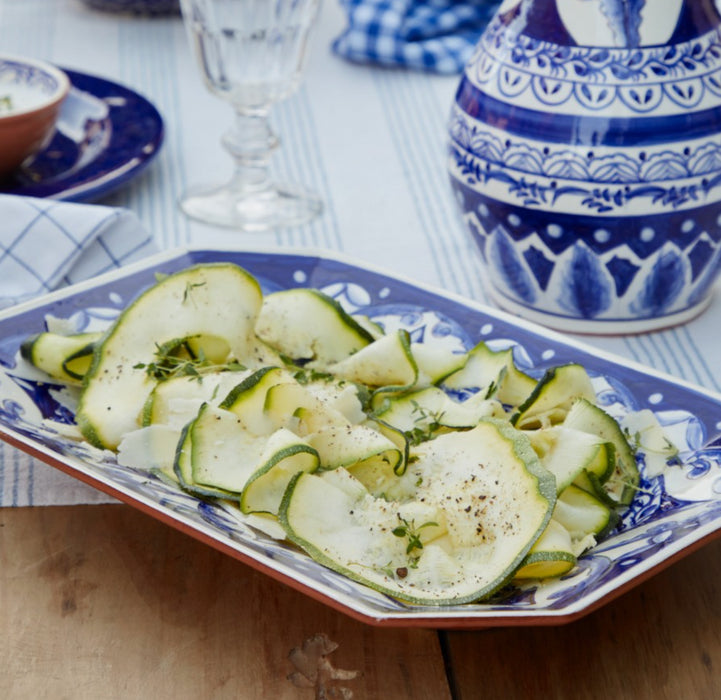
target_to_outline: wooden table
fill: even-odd
[[[316,698],[314,689],[295,686],[287,677],[295,671],[289,652],[320,632],[339,646],[323,657],[337,669],[360,672],[356,678],[328,682],[327,689],[352,691],[353,699],[538,698],[721,698],[721,541],[714,542],[584,619],[564,626],[498,629],[476,632],[446,632],[377,628],[352,620],[123,504],[94,506],[0,509],[0,698],[9,699],[194,698]]]

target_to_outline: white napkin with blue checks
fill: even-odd
[[[128,210],[105,206],[73,203],[11,195],[0,195],[0,308],[12,305],[65,285],[83,280],[142,258],[155,251],[155,245],[136,217]]]
[[[131,211],[107,206],[81,204],[0,194],[0,307],[6,307],[71,283],[83,280],[142,258],[156,250],[153,240]],[[111,502],[110,497],[38,461],[5,443],[0,443],[0,506],[19,506]]]
[[[415,69],[445,74],[460,73],[468,61],[481,34],[501,3],[495,0],[340,0],[348,16],[348,27],[333,43],[333,50],[337,55],[354,62]]]

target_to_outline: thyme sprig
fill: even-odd
[[[417,445],[433,438],[436,433],[443,427],[441,422],[444,415],[443,411],[433,411],[423,406],[413,399],[411,403],[413,407],[412,412],[414,416],[414,427],[404,433],[410,445]]]
[[[396,527],[392,530],[392,534],[397,537],[407,539],[406,548],[406,553],[408,556],[408,565],[412,568],[417,568],[424,545],[421,539],[420,531],[425,528],[439,525],[433,521],[428,521],[416,527],[413,520],[408,521],[399,514],[397,516],[401,524]]]
[[[203,375],[215,372],[228,371],[241,371],[245,369],[244,365],[236,360],[231,360],[224,363],[214,363],[208,359],[202,349],[191,352],[185,341],[174,341],[168,344],[156,344],[155,360],[148,363],[138,363],[134,365],[134,369],[144,369],[148,376],[159,381],[164,381],[176,377],[192,377],[201,382]]]
[[[648,453],[657,454],[663,456],[669,464],[675,464],[679,462],[679,449],[668,437],[663,436],[662,440],[663,444],[661,447],[652,447],[644,441],[642,431],[638,431],[631,432],[628,427],[624,427],[623,432],[628,444],[634,454],[640,451]]]
[[[293,375],[297,382],[304,385],[314,382],[330,382],[335,381],[334,375],[330,373],[312,368],[306,369],[302,368],[296,370]]]

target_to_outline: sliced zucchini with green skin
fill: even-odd
[[[383,327],[365,315],[361,314],[351,314],[352,318],[375,339],[382,337],[385,333]]]
[[[517,580],[542,579],[557,577],[569,572],[577,564],[577,557],[568,551],[562,550],[542,550],[530,553],[514,578]]]
[[[553,518],[564,526],[574,540],[581,540],[591,533],[599,539],[618,524],[619,517],[615,510],[609,507],[593,495],[575,485],[571,485],[558,496]]]
[[[418,368],[411,351],[410,340],[407,331],[399,330],[374,341],[340,362],[328,365],[328,371],[337,377],[364,384],[371,387],[383,387],[384,391],[402,390],[415,384],[418,377]]]
[[[239,496],[251,476],[270,458],[277,452],[274,445],[268,450],[269,435],[250,433],[236,414],[205,404],[190,427],[192,444],[191,469],[192,482],[201,487],[213,487]],[[284,444],[277,449],[283,449]]]
[[[307,435],[305,439],[318,453],[322,469],[336,469],[343,466],[360,480],[371,493],[378,494],[385,492],[388,483],[402,473],[405,467],[404,453],[393,441],[366,425],[329,425],[314,433]]]
[[[424,444],[414,453],[413,469],[422,475],[412,501],[390,502],[362,491],[339,488],[319,475],[299,474],[290,482],[278,515],[290,539],[321,563],[379,591],[413,603],[436,605],[455,604],[483,599],[505,585],[548,524],[555,500],[554,478],[542,468],[526,437],[501,421],[485,421],[469,431],[449,433]],[[418,547],[416,537],[421,539],[422,547]]]
[[[263,408],[265,402],[268,389],[280,383],[293,383],[294,379],[290,373],[278,366],[264,366],[247,375],[244,379],[231,389],[221,402],[220,407],[226,410],[243,413],[247,406],[249,410],[258,410]]]
[[[201,497],[228,499],[237,499],[238,494],[224,489],[214,488],[197,484],[194,480],[192,466],[192,422],[183,428],[177,446],[173,468],[174,473],[181,487],[194,495]]]
[[[291,429],[306,440],[319,454],[321,469],[332,469],[348,467],[374,492],[384,489],[389,480],[403,473],[408,452],[406,441],[398,442],[398,435],[391,432],[394,439],[390,439],[384,432],[367,425],[350,423],[344,415],[331,406],[324,404],[303,386],[296,384],[283,384],[272,387],[268,392],[265,409],[273,419],[275,425]]]
[[[92,332],[69,335],[62,335],[50,332],[45,332],[33,336],[24,341],[19,349],[22,357],[33,365],[53,378],[68,384],[81,384],[84,376],[90,366],[95,345],[103,334]]]
[[[359,393],[359,385],[353,382],[339,381],[328,381],[318,380],[309,382],[304,385],[311,395],[319,399],[323,407],[339,413],[349,422],[355,424],[364,422],[366,417]]]
[[[193,337],[186,337],[172,338],[162,343],[156,345],[156,357],[165,358],[163,365],[162,362],[156,363],[157,367],[148,369],[156,374],[158,379],[164,379],[172,375],[173,367],[180,363],[180,361],[188,361],[198,359],[190,349],[188,343]]]
[[[284,384],[297,385],[292,375],[285,370],[277,367],[263,367],[250,375],[230,391],[226,397],[220,402],[219,407],[236,414],[247,429],[257,435],[267,434],[277,427],[277,423],[266,412],[267,399],[269,391],[278,384]]]
[[[318,454],[293,433],[284,429],[278,430],[269,435],[260,436],[249,433],[234,413],[205,404],[190,427],[192,451],[191,458],[192,484],[200,488],[215,489],[240,496],[246,487],[253,483],[252,493],[241,500],[241,506],[249,512],[256,510],[268,511],[275,498],[275,509],[279,503],[288,479],[297,472],[307,470],[314,471],[318,465]]]
[[[93,339],[85,346],[80,348],[75,352],[69,355],[62,363],[62,370],[69,376],[82,383],[92,363],[96,343],[100,340],[101,334],[97,338]],[[92,336],[97,335],[94,333],[90,333],[86,335]]]
[[[613,444],[615,449],[615,463],[613,471],[607,479],[603,480],[594,475],[589,475],[591,480],[594,485],[602,484],[604,493],[614,502],[621,505],[628,505],[634,497],[640,478],[639,472],[634,453],[617,421],[602,409],[588,400],[581,399],[573,404],[563,424],[568,427],[592,433]],[[604,495],[599,491],[599,495]]]
[[[578,364],[572,363],[547,370],[530,395],[519,407],[517,412],[513,415],[511,422],[520,429],[530,429],[545,427],[563,422],[573,403],[580,398],[595,402],[596,394],[585,368]]]
[[[249,376],[229,393],[225,400],[220,403],[220,407],[236,414],[246,429],[257,435],[266,435],[281,428],[291,430],[301,436],[332,426],[340,426],[344,428],[349,424],[344,414],[332,406],[330,401],[325,402],[305,385],[298,383],[288,371],[276,367],[262,369]]]
[[[564,526],[553,517],[550,521],[545,531],[537,541],[514,576],[515,580],[549,578],[563,575],[572,569],[577,562],[577,558],[573,552],[573,546],[570,534]]]
[[[506,414],[498,401],[483,399],[481,394],[474,395],[465,401],[456,401],[438,387],[428,387],[420,390],[391,395],[375,395],[373,401],[374,417],[407,434],[414,443],[429,439],[438,432],[448,428],[459,429],[472,427],[486,417],[502,417]]]
[[[340,361],[353,354],[373,341],[375,337],[340,306],[337,301],[317,290],[305,288],[298,288],[271,293],[265,297],[256,326],[256,333],[261,339],[283,354],[296,360],[311,360],[322,366]]]
[[[230,348],[226,340],[222,337],[210,336],[194,336],[187,339],[186,343],[188,350],[192,357],[197,358],[203,358],[214,364],[220,364],[226,361],[230,352]]]
[[[467,357],[465,353],[449,352],[446,348],[424,343],[411,343],[411,350],[418,369],[418,376],[417,383],[419,387],[439,384],[447,377],[460,369],[466,361]]]
[[[149,396],[143,409],[142,425],[163,424],[181,428],[196,416],[202,403],[212,403],[217,406],[234,387],[241,383],[248,376],[249,370],[210,373],[201,377],[183,376],[174,377],[157,384]]]
[[[591,494],[603,503],[607,507],[613,509],[620,505],[613,494],[607,491],[605,485],[592,473],[586,473],[579,476],[574,485]]]
[[[532,431],[525,431],[545,468],[555,475],[558,494],[564,491],[568,486],[576,481],[585,479],[588,472],[596,474],[603,481],[613,470],[615,462],[613,444],[593,434],[567,427],[566,424]]]
[[[307,435],[305,440],[317,450],[320,457],[320,464],[323,469],[335,469],[339,467],[348,467],[367,459],[378,456],[388,462],[392,472],[401,462],[401,452],[395,444],[378,432],[364,425],[329,425],[316,432]]]
[[[156,359],[157,348],[177,337],[204,336],[223,338],[228,344],[232,357],[241,362],[254,343],[254,326],[262,300],[261,290],[256,280],[242,268],[232,264],[218,263],[192,267],[167,277],[140,295],[116,320],[95,350],[92,364],[85,377],[83,390],[76,415],[76,420],[85,438],[95,446],[114,449],[124,434],[140,426],[143,407],[156,382],[146,370]]]
[[[296,473],[308,473],[315,472],[319,465],[319,458],[317,452],[310,446],[293,439],[286,431],[278,431],[290,444],[278,451],[268,460],[251,476],[242,492],[240,500],[240,508],[245,513],[261,513],[277,516],[280,503],[290,480]]]
[[[365,425],[376,431],[392,442],[401,453],[402,457],[400,466],[395,468],[394,471],[399,477],[404,474],[407,467],[410,451],[410,442],[407,434],[395,427],[375,418],[369,418],[365,421]]]
[[[481,342],[468,352],[463,366],[443,380],[443,385],[456,390],[475,388],[484,393],[487,398],[494,397],[508,406],[518,406],[528,398],[536,386],[536,380],[518,369],[514,361],[512,349],[492,351],[485,342]]]
[[[268,389],[263,409],[273,426],[288,428],[302,436],[330,426],[339,426],[344,427],[350,423],[342,413],[330,405],[325,403],[305,386],[294,381],[285,383],[276,384]]]

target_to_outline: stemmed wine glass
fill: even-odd
[[[322,211],[322,203],[316,194],[301,185],[274,183],[269,176],[270,157],[280,143],[269,124],[269,111],[272,104],[289,96],[299,85],[307,49],[309,34],[318,12],[320,0],[180,0],[185,26],[205,83],[210,92],[231,104],[235,113],[235,127],[223,137],[222,144],[235,161],[235,170],[229,182],[218,186],[204,187],[187,192],[181,200],[181,208],[187,215],[206,222],[248,231],[261,231],[308,222]]]

